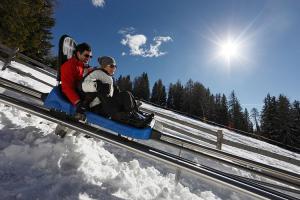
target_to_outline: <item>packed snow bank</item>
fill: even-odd
[[[129,162],[119,162],[115,156],[104,148],[104,143],[93,139],[88,139],[83,137],[67,136],[64,140],[53,134],[56,125],[34,116],[32,116],[11,107],[0,104],[0,129],[0,190],[1,198],[6,199],[219,199],[212,192],[208,191],[197,194],[191,193],[189,189],[180,184],[176,184],[174,174],[163,175],[153,167],[148,167],[142,168],[137,160],[133,160]]]

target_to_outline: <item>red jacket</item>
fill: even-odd
[[[72,104],[75,105],[80,99],[79,95],[77,91],[78,86],[80,83],[84,75],[84,63],[73,56],[73,57],[66,61],[61,67],[61,84],[63,93],[64,93]]]

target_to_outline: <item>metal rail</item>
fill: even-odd
[[[242,179],[230,175],[212,168],[202,165],[196,163],[163,151],[132,141],[126,139],[109,133],[104,130],[84,124],[66,119],[62,120],[52,117],[50,111],[42,107],[31,105],[25,102],[20,101],[11,97],[7,97],[6,95],[0,94],[0,100],[1,102],[17,108],[24,111],[62,125],[72,129],[86,134],[92,137],[103,140],[119,147],[121,147],[145,157],[159,161],[174,167],[176,167],[189,172],[203,178],[208,179],[236,190],[253,196],[260,199],[296,199],[296,198],[252,182],[248,182]]]
[[[36,67],[30,64],[25,61],[22,60],[18,58],[15,58],[14,61],[22,64],[28,67],[29,68],[30,68],[46,75],[52,78],[56,79],[56,74],[51,72],[47,71],[43,68]],[[28,57],[24,55],[21,56],[20,54],[20,57],[26,57],[24,58]]]
[[[287,145],[271,139],[251,133],[237,129],[233,128],[211,121],[208,120],[188,113],[177,110],[175,110],[171,108],[167,108],[167,107],[155,104],[152,102],[144,100],[138,99],[138,100],[146,103],[159,108],[170,111],[183,116],[199,121],[203,122],[207,124],[230,130],[244,135],[252,138],[261,140],[270,144],[278,146],[287,150],[295,152],[300,153],[300,148],[295,147]]]
[[[269,157],[292,164],[298,166],[300,166],[300,160],[298,160],[282,155],[271,152],[266,150],[253,147],[236,142],[229,140],[223,138],[222,143],[229,146],[242,149],[251,152],[255,153]],[[216,136],[218,131],[214,131],[208,128],[202,127],[196,124],[191,123],[186,121],[183,121],[159,112],[149,110],[145,108],[141,109],[147,112],[151,112],[160,117],[176,122],[203,132],[206,133]],[[200,135],[192,134],[182,129],[181,128],[181,132],[188,133],[188,135],[194,138],[204,138]],[[180,128],[179,127],[175,127],[170,125],[167,125],[170,130],[174,129],[179,132]],[[211,144],[215,144],[217,142],[209,142],[207,138],[206,137],[204,141]]]
[[[21,53],[19,53],[19,49],[18,48],[12,49],[0,43],[0,51],[8,55],[8,58],[2,58],[2,60],[8,64],[12,61],[20,62],[20,63],[25,65],[30,68],[45,74],[51,77],[56,78],[56,75],[55,70],[46,65],[31,58]],[[36,66],[31,65],[33,64],[36,65]],[[53,73],[49,72],[52,71]],[[3,71],[5,69],[4,67]],[[28,63],[29,61],[30,63]],[[32,64],[30,64],[31,62]]]
[[[251,160],[237,156],[208,147],[180,137],[176,136],[170,134],[162,133],[159,139],[153,139],[160,143],[175,147],[176,148],[180,148],[185,151],[211,159],[225,164],[233,167],[237,167],[240,169],[257,174],[266,178],[272,179],[299,189],[300,191],[300,175],[295,173],[284,170],[277,168]]]
[[[31,74],[23,71],[19,69],[15,68],[11,66],[7,66],[6,68],[10,69],[10,70],[15,72],[24,76],[26,76],[41,83],[42,83],[51,87],[53,87],[53,85],[47,82],[45,82],[45,81],[38,78],[37,78]]]
[[[55,70],[27,56],[20,53],[18,48],[14,49],[11,49],[0,43],[0,52],[7,54],[7,58],[0,57],[0,58],[4,63],[2,70],[4,70],[7,68],[19,74],[21,74],[30,78],[38,81],[44,84],[52,87],[53,85],[50,84],[41,79],[36,77],[29,73],[19,69],[12,66],[11,61],[15,61],[24,65],[27,67],[46,75],[55,79],[56,79],[56,75]]]
[[[45,94],[41,92],[31,88],[24,86],[8,80],[0,77],[0,86],[5,88],[16,92],[19,93],[23,94],[32,98],[34,98],[40,100],[42,99],[43,95],[45,95]]]

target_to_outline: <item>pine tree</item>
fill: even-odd
[[[215,95],[215,101],[214,99],[215,106],[214,104],[215,109],[214,116],[215,114],[215,118],[211,120],[213,121],[217,122],[215,123],[221,124],[225,126],[228,126],[229,119],[228,112],[228,105],[226,96],[223,93],[222,97],[220,93],[219,93]]]
[[[228,126],[229,122],[229,118],[228,105],[227,99],[225,95],[226,94],[223,94],[221,99],[220,114],[222,117],[220,119],[220,123],[224,125]]]
[[[20,49],[20,52],[25,54],[28,56],[43,62],[44,60],[48,61],[49,56],[51,56],[50,51],[52,45],[49,41],[53,38],[50,30],[54,25],[55,21],[53,17],[54,4],[54,0],[34,0],[36,1],[28,0],[1,0],[0,5],[0,42],[12,48],[17,47]]]
[[[253,132],[253,124],[250,119],[249,113],[247,109],[248,108],[245,108],[244,113],[245,128],[244,130],[251,133]]]
[[[260,127],[258,123],[259,119],[259,113],[257,109],[256,108],[252,108],[251,113],[251,117],[253,118],[255,125],[255,130],[256,134],[257,134],[259,135],[261,131],[260,132]]]
[[[292,120],[291,129],[292,137],[293,137],[291,141],[291,145],[295,147],[300,148],[300,102],[295,100],[292,106],[291,115]]]
[[[135,78],[134,83],[133,91],[133,95],[138,98],[148,101],[149,101],[150,94],[149,81],[147,73],[144,72],[140,77]]]
[[[212,93],[211,95],[209,88],[207,88],[206,93],[206,100],[205,98],[206,104],[206,108],[207,112],[206,115],[209,120],[214,121],[215,121],[216,117],[215,115],[216,112],[215,97]]]
[[[184,88],[179,80],[178,82],[177,80],[176,84],[172,84],[172,82],[169,86],[168,97],[167,102],[167,106],[170,108],[177,110],[182,111],[183,103],[184,92]]]
[[[197,82],[194,83],[190,82],[191,84],[192,89],[191,92],[190,97],[188,97],[191,105],[190,106],[191,109],[190,114],[201,117],[201,118],[208,117],[208,105],[206,97],[207,94],[205,93],[207,92],[205,88],[201,83]],[[188,83],[187,85],[189,85]]]
[[[166,104],[166,93],[165,86],[163,84],[161,79],[157,80],[159,81],[156,81],[153,87],[150,101],[156,104],[165,106]]]
[[[182,111],[188,113],[192,113],[192,98],[193,88],[194,82],[190,79],[189,79],[184,88],[184,94]]]
[[[174,109],[175,105],[174,107],[174,91],[173,87],[174,87],[172,83],[170,83],[169,86],[168,90],[167,105],[168,108]]]
[[[244,116],[242,111],[242,107],[241,107],[239,102],[236,96],[234,91],[232,91],[232,92],[229,99],[229,107],[230,121],[234,129],[235,128],[241,130],[247,130],[248,127],[246,126]]]
[[[130,76],[128,75],[125,77],[124,78],[121,74],[117,80],[117,84],[119,87],[121,91],[128,91],[132,92],[132,83],[130,79]]]
[[[292,138],[293,140],[291,129],[292,124],[291,111],[291,106],[289,101],[287,97],[281,94],[280,94],[278,98],[277,107],[276,128],[278,128],[274,130],[274,135],[273,133],[272,138],[282,143],[290,145],[292,144]]]
[[[277,106],[276,97],[271,97],[269,93],[266,98],[264,100],[264,104],[261,115],[261,130],[264,136],[268,138],[272,138],[271,136],[275,134],[275,131],[277,126],[278,120],[276,119],[277,113]]]

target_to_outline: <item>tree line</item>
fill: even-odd
[[[246,108],[243,109],[234,91],[232,91],[228,97],[224,94],[219,93],[214,94],[201,83],[190,79],[184,85],[179,81],[169,84],[168,89],[164,86],[161,78],[155,82],[150,93],[149,79],[147,73],[143,73],[132,81],[130,76],[120,76],[116,81],[121,90],[127,90],[132,92],[134,96],[140,99],[151,102],[157,105],[183,112],[206,120],[212,121],[225,126],[231,129],[236,129],[255,134],[258,137],[264,137],[291,146],[300,148],[300,103],[298,100],[291,103],[287,97],[281,94],[277,98],[268,94],[264,101],[264,106],[260,113],[255,107],[249,112]]]

